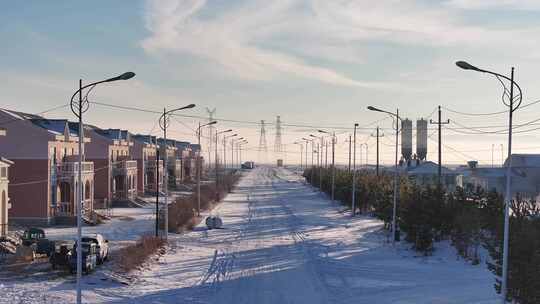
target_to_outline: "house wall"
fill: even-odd
[[[109,201],[111,200],[110,184],[111,176],[110,168],[108,159],[91,159],[94,163],[94,199],[100,201],[106,200]]]
[[[50,217],[49,202],[48,197],[49,191],[49,171],[47,159],[13,159],[14,164],[10,167],[9,174],[10,185],[9,190],[12,206],[8,213],[10,218],[14,220],[19,219],[37,219],[35,218],[47,219]]]

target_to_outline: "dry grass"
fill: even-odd
[[[170,204],[168,212],[169,232],[178,233],[184,231],[185,229],[192,230],[197,223],[199,219],[196,218],[196,213],[198,202],[197,197],[197,193],[194,193],[187,197],[178,198],[175,202]],[[226,193],[230,192],[239,179],[238,174],[230,174],[221,178],[220,181],[219,188],[214,185],[205,185],[201,186],[201,194],[200,198],[201,204],[201,210],[210,210],[224,197]]]
[[[165,241],[163,239],[152,236],[146,235],[140,238],[135,244],[125,247],[119,250],[118,255],[118,266],[121,271],[128,272],[132,270],[140,267],[149,257],[163,250],[163,246],[165,245]]]

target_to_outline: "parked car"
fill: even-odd
[[[96,244],[97,263],[100,264],[109,258],[108,257],[109,252],[108,241],[100,234],[90,234],[82,236],[82,240],[84,242],[90,242]]]
[[[54,242],[50,241],[46,239],[44,230],[39,228],[30,228],[25,230],[21,238],[23,246],[32,247],[34,254],[41,255],[45,255],[49,256],[54,250]]]
[[[94,270],[97,264],[96,245],[95,243],[87,242],[81,242],[82,250],[82,271],[87,274]],[[72,253],[70,257],[69,265],[70,273],[74,274],[77,270],[77,249],[76,251],[77,244],[75,244],[73,248]]]
[[[72,250],[73,246],[73,242],[63,241],[56,241],[54,250],[51,254],[49,260],[51,264],[53,269],[56,269],[60,267],[69,268],[70,264],[71,255],[73,254]]]

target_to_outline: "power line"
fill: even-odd
[[[454,110],[446,107],[442,107],[446,110],[453,113],[462,115],[467,116],[488,116],[497,115],[501,114],[508,113],[508,110],[498,111],[499,112],[481,113],[471,113]],[[540,100],[537,100],[521,106],[519,109],[521,109],[540,103]]]

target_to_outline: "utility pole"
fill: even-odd
[[[352,190],[352,214],[353,218],[355,216],[356,206],[355,202],[356,202],[356,151],[356,131],[359,124],[355,122],[354,126],[353,139],[353,169]]]
[[[157,238],[159,235],[159,175],[159,147],[157,147],[156,150],[156,173],[155,180],[156,186],[156,201],[155,220],[155,237]]]
[[[375,136],[373,134],[371,135],[372,137],[376,137],[376,174],[378,178],[380,170],[379,163],[380,156],[379,155],[380,150],[379,145],[379,139],[380,137],[384,137],[384,134],[380,134],[380,129],[378,125],[377,127]]]
[[[430,124],[437,124],[438,126],[438,185],[442,187],[442,136],[441,131],[443,123],[444,124],[449,124],[450,120],[448,119],[444,122],[442,121],[441,116],[441,107],[439,104],[438,109],[438,121],[432,121],[430,118]]]
[[[332,201],[334,201],[335,187],[335,147],[336,141],[335,130],[332,134],[332,184],[331,195]]]
[[[349,146],[349,150],[348,167],[348,171],[350,174],[351,168],[351,144],[352,144],[351,140],[351,136],[349,133],[349,138],[348,142]]]
[[[325,143],[325,168],[329,167],[328,166],[328,143],[327,141],[323,142]]]

